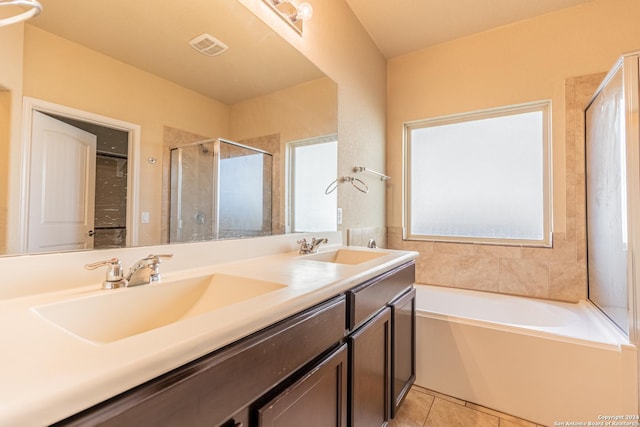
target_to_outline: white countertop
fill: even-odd
[[[263,295],[186,319],[146,332],[108,343],[100,344],[81,339],[43,318],[32,308],[96,293],[115,292],[101,289],[99,283],[49,292],[38,293],[0,300],[0,334],[2,341],[0,372],[0,426],[46,425],[62,419],[173,369],[293,314],[339,294],[356,285],[415,258],[417,254],[413,252],[348,247],[352,250],[377,251],[388,253],[373,260],[354,265],[309,260],[295,252],[270,255],[163,273],[163,283],[143,286],[169,286],[173,279],[220,273],[279,283],[287,286]],[[336,250],[335,246],[320,250]],[[125,292],[136,288],[115,290]]]

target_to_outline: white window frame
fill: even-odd
[[[404,153],[404,161],[403,222],[404,240],[440,241],[445,242],[472,243],[543,247],[552,247],[552,178],[551,167],[552,163],[551,148],[551,100],[546,100],[452,115],[428,119],[418,120],[404,123],[403,145]],[[430,127],[519,114],[536,111],[541,111],[543,115],[542,143],[543,179],[543,237],[539,239],[517,239],[485,237],[445,236],[417,234],[411,230],[411,201],[410,197],[412,188],[410,167],[411,163],[411,130]]]

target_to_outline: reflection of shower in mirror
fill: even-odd
[[[182,242],[270,235],[272,231],[272,199],[273,161],[270,153],[252,147],[221,139],[198,142],[171,149],[169,242]]]

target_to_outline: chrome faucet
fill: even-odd
[[[309,254],[318,252],[318,247],[322,244],[328,243],[328,239],[325,238],[317,239],[315,237],[309,242],[304,238],[296,243],[300,244],[300,248],[299,253],[302,254]]]
[[[161,259],[165,258],[168,259],[172,258],[173,254],[154,255],[150,253],[150,255],[136,262],[130,269],[125,279],[128,287],[149,284],[153,282],[158,282],[160,279],[159,264],[161,263]]]
[[[121,262],[118,258],[114,258],[107,260],[85,265],[85,268],[92,270],[103,266],[107,267],[106,277],[102,285],[102,289],[112,289],[149,284],[160,280],[159,266],[162,258],[172,258],[173,254],[155,255],[152,254],[147,257],[140,260],[131,267],[126,277],[123,274],[123,270]]]
[[[93,270],[103,266],[107,267],[106,277],[102,284],[102,289],[114,289],[127,286],[127,280],[124,278],[122,264],[118,258],[114,258],[107,260],[84,265],[86,269]]]

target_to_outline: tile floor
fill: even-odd
[[[544,427],[519,418],[435,392],[415,385],[409,393],[395,419],[388,423],[388,427]]]

